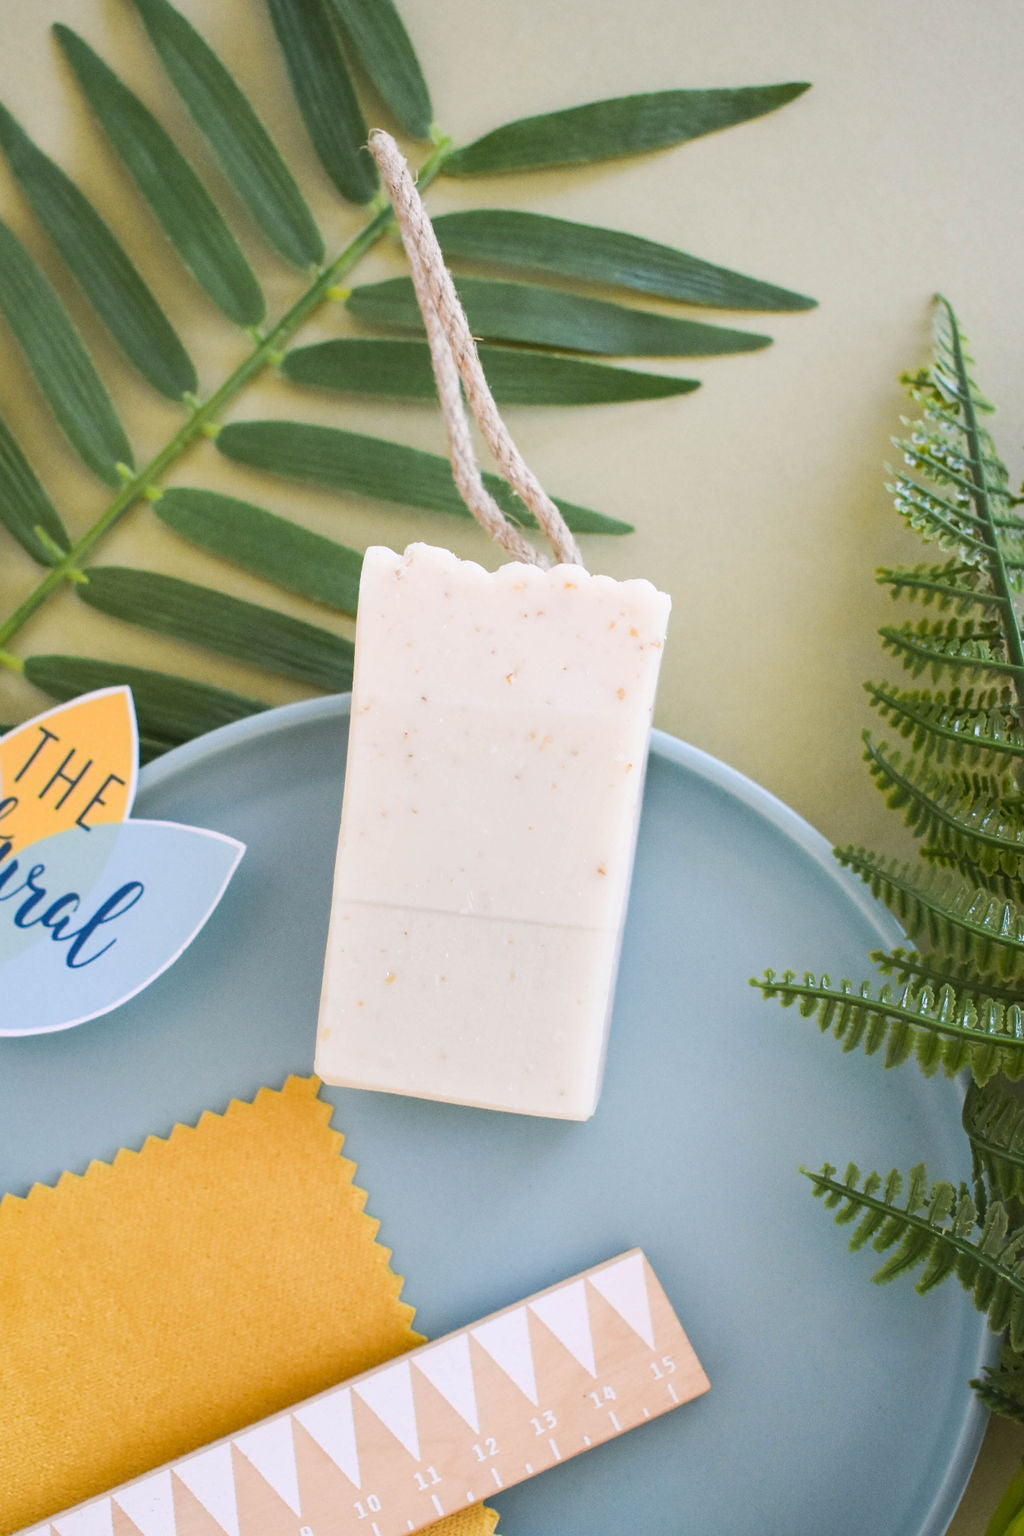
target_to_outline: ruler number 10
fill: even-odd
[[[661,1380],[666,1376],[674,1373],[678,1367],[672,1355],[663,1355],[660,1362],[654,1361],[650,1362],[650,1366],[654,1379]]]

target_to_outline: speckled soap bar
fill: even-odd
[[[342,818],[318,1032],[316,1070],[326,1082],[538,1115],[586,1120],[596,1107],[630,881],[654,698],[671,601],[645,580],[619,581],[565,565],[546,570],[513,562],[492,573],[439,549],[417,543],[401,554],[376,546],[365,554],[359,597],[352,712]]]

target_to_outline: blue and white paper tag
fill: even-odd
[[[104,1014],[140,992],[183,953],[217,906],[245,849],[242,843],[220,833],[174,823],[130,819],[138,777],[138,735],[130,689],[112,688],[81,696],[18,727],[0,739],[0,1036],[19,1036],[61,1030]]]

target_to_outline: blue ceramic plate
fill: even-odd
[[[861,976],[868,950],[895,937],[888,916],[834,865],[823,839],[766,792],[694,749],[655,733],[604,1091],[597,1115],[584,1125],[523,1118],[349,1090],[331,1091],[336,1120],[425,1334],[446,1332],[635,1244],[645,1248],[710,1377],[713,1391],[696,1403],[500,1496],[503,1536],[935,1536],[945,1531],[972,1466],[983,1423],[966,1385],[989,1354],[983,1325],[954,1281],[922,1300],[905,1281],[881,1290],[868,1282],[876,1254],[853,1256],[797,1169],[855,1160],[864,1171],[925,1160],[934,1177],[965,1174],[957,1089],[841,1051],[810,1022],[762,1001],[746,982],[769,966]],[[137,814],[189,822],[240,837],[249,849],[221,906],[189,952],[136,1001],[66,1034],[0,1041],[0,1189],[21,1192],[199,1115],[311,1067],[347,733],[347,698],[274,710],[177,750],[143,772]]]

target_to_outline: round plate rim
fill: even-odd
[[[651,752],[717,786],[773,826],[814,861],[842,890],[886,943],[897,942],[902,935],[895,919],[870,896],[858,880],[835,862],[829,841],[795,810],[751,778],[703,750],[659,729],[651,730]],[[141,796],[225,750],[325,718],[344,718],[350,713],[351,693],[340,693],[272,707],[215,729],[172,749],[140,770],[137,793]],[[981,1448],[989,1416],[977,1396],[971,1393],[943,1475],[916,1531],[905,1536],[943,1536],[956,1511]],[[976,1373],[997,1362],[999,1338],[987,1330],[984,1319],[978,1314],[979,1340]]]

